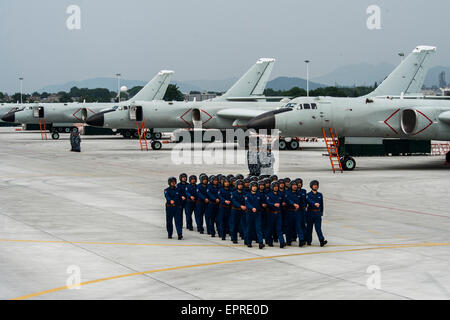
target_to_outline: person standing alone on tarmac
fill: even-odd
[[[166,227],[168,234],[168,238],[172,240],[173,230],[173,221],[175,220],[176,229],[178,236],[178,240],[183,240],[182,232],[181,209],[182,203],[182,199],[180,193],[179,188],[177,188],[177,181],[175,177],[170,177],[168,180],[169,187],[164,190],[164,194],[166,199]]]
[[[249,149],[247,153],[247,159],[249,171],[249,176],[259,176],[261,172],[261,169],[259,159],[259,149],[254,146],[249,146]]]
[[[322,218],[324,210],[323,195],[318,191],[319,187],[319,182],[315,180],[310,183],[311,191],[307,195],[307,201],[308,205],[307,212],[307,238],[306,240],[308,245],[311,245],[312,241],[312,232],[314,227],[320,242],[320,246],[323,247],[328,243],[325,239],[322,232]]]
[[[81,140],[80,133],[77,131],[72,130],[70,134],[71,150],[71,152],[81,152]]]

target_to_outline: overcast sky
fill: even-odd
[[[358,63],[378,64],[384,62],[398,64],[398,51],[408,52],[420,44],[438,46],[438,53],[434,59],[434,65],[449,65],[450,45],[448,39],[450,2],[439,0],[316,0],[312,1],[292,0],[133,0],[123,1],[107,0],[0,0],[0,91],[18,92],[18,76],[24,76],[24,92],[30,92],[47,85],[98,77],[112,77],[120,71],[125,79],[148,80],[160,69],[176,70],[175,80],[225,79],[239,76],[260,57],[273,57],[277,59],[272,77],[283,75],[305,77],[304,59],[311,59],[311,77],[327,74],[339,66]],[[81,30],[69,30],[66,25],[68,6],[73,4],[81,7]],[[381,30],[369,30],[366,23],[369,16],[365,11],[374,3],[381,8]]]

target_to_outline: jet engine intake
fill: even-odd
[[[83,122],[87,122],[86,121],[88,117],[88,112],[86,108],[82,108],[80,111],[81,115],[81,119]]]
[[[416,131],[418,126],[418,115],[416,110],[411,109],[407,109],[402,111],[401,122],[401,127],[404,134],[411,135],[417,132]]]

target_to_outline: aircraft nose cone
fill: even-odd
[[[276,117],[277,115],[292,111],[294,109],[288,108],[284,108],[276,110],[267,112],[256,117],[252,119],[248,122],[247,127],[248,129],[263,130],[261,129],[271,130],[276,129]]]
[[[11,113],[8,113],[2,117],[2,121],[7,122],[14,123],[15,121],[15,113],[13,112],[9,112]]]
[[[248,122],[247,127],[249,129],[261,130],[263,129],[270,130],[275,129],[275,115],[273,111],[272,111],[265,113],[256,117],[252,119]]]
[[[103,127],[104,125],[104,114],[102,113],[98,113],[91,116],[86,119],[86,124],[91,125],[89,126]]]

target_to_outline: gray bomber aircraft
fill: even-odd
[[[114,128],[121,127],[136,128],[136,121],[145,122],[145,126],[149,128],[189,128],[218,129],[249,128],[258,127],[261,119],[269,118],[280,112],[284,112],[291,108],[283,108],[286,104],[285,98],[280,102],[266,102],[267,97],[262,95],[269,76],[261,72],[273,64],[274,59],[260,59],[233,87],[222,96],[212,100],[200,102],[150,102],[136,107],[139,112],[139,116],[124,111],[118,112],[106,112],[97,114],[87,119],[89,125]],[[416,93],[420,91],[429,68],[429,56],[436,51],[433,47],[419,47],[402,62],[376,90],[373,94],[378,95],[409,93]],[[285,131],[283,136],[298,136]],[[152,144],[153,149],[159,149],[161,144],[156,145]],[[366,98],[359,98],[365,101]],[[293,106],[287,103],[288,107]]]
[[[273,68],[275,60],[268,58],[259,59],[224,95],[207,101],[177,102],[154,101],[150,102],[134,103],[127,108],[123,106],[113,110],[106,110],[90,117],[85,121],[88,125],[107,128],[123,128],[136,129],[136,122],[141,123],[151,130],[158,139],[161,133],[154,132],[154,128],[163,128],[190,129],[200,127],[204,129],[224,129],[244,127],[248,120],[266,111],[280,107],[285,103],[275,102],[265,102],[269,97],[265,97],[263,94]],[[160,142],[155,141],[151,144],[153,149],[158,149],[162,146]],[[276,97],[278,101],[283,97]]]
[[[22,124],[38,124],[45,120],[46,125],[52,127],[52,139],[59,139],[59,132],[64,132],[69,133],[74,123],[84,123],[89,116],[105,110],[113,110],[121,107],[126,108],[131,104],[131,100],[115,103],[43,103],[22,105],[3,116],[2,120],[6,122],[10,122]],[[132,98],[133,103],[143,101],[162,100],[165,94],[174,72],[167,70],[162,70],[143,88]]]
[[[282,135],[305,136],[323,136],[322,128],[336,128],[340,137],[362,137],[393,138],[417,140],[431,140],[450,141],[450,102],[438,97],[424,97],[408,95],[419,91],[429,67],[429,56],[437,50],[433,47],[420,46],[416,48],[413,52],[394,72],[401,70],[397,75],[406,74],[399,79],[390,76],[373,92],[367,96],[358,98],[311,97],[307,98],[302,97],[294,99],[281,109],[263,114],[249,121],[248,127],[255,129],[278,129]],[[342,160],[345,169],[350,170],[354,169],[356,165],[355,160],[345,156]],[[414,77],[408,80],[407,74],[411,74],[411,65],[415,66]],[[397,97],[388,95],[397,92]],[[450,154],[447,154],[447,161],[450,161]],[[405,93],[398,96],[398,92]]]

